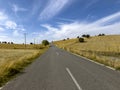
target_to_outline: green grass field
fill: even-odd
[[[89,38],[85,38],[85,42],[84,43],[80,43],[76,37],[76,39],[72,39],[63,41],[64,40],[54,42],[57,46],[73,53],[75,53],[79,55],[84,56],[93,60],[104,64],[115,68],[118,69],[120,69],[120,35],[108,35],[104,36],[94,36]]]

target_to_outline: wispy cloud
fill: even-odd
[[[19,7],[18,5],[14,4],[13,3],[12,8],[13,11],[16,15],[18,11],[19,12],[23,12],[28,10],[25,8]]]
[[[23,26],[22,25],[18,25],[16,22],[12,21],[6,21],[5,26],[5,28],[9,30],[13,30],[13,35],[15,36],[19,36],[21,32],[24,32],[25,30]]]
[[[43,19],[49,19],[56,15],[69,3],[70,3],[70,0],[49,0],[49,1],[44,10],[40,13],[40,17],[38,18]]]
[[[114,21],[119,18],[120,20],[120,12],[113,14],[109,16],[103,18],[91,23],[74,22],[67,24],[58,25],[59,28],[56,28],[52,26],[47,24],[41,26],[47,29],[47,32],[41,33],[39,35],[40,38],[51,40],[56,40],[65,38],[70,37],[75,37],[79,35],[81,35],[85,33],[92,34],[90,35],[95,35],[100,33],[111,34],[120,34],[120,21],[115,23],[112,23],[112,21]],[[105,26],[101,24],[107,24],[105,23],[109,22],[113,24],[105,25]]]
[[[41,0],[34,0],[31,12],[31,16],[32,15],[36,14],[39,10],[43,3]]]
[[[94,4],[95,4],[99,1],[101,0],[88,0],[86,5],[85,8],[88,8]],[[84,1],[85,0],[83,0],[83,1]]]
[[[17,24],[15,22],[11,21],[6,21],[5,23],[5,27],[8,29],[12,29],[13,30],[17,28]]]
[[[76,20],[70,19],[66,18],[68,19],[64,18],[55,18],[58,20],[70,22],[74,22]]]
[[[117,13],[110,15],[99,20],[94,23],[99,24],[107,24],[105,23],[116,21],[118,19],[120,19],[120,12],[117,12]]]
[[[7,14],[3,12],[0,11],[0,32],[2,32],[4,34],[10,32],[12,32],[13,36],[19,36],[24,30],[25,32],[24,26],[22,25],[17,24],[15,21],[11,20]]]

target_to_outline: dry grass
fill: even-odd
[[[39,44],[31,45],[27,44],[25,48],[25,45],[23,44],[0,44],[0,49],[26,49],[24,48],[31,49],[40,49],[44,47],[43,45]]]
[[[62,40],[63,41],[58,41],[54,42],[58,47],[62,48],[77,54],[87,57],[96,61],[115,68],[118,69],[120,69],[120,35],[108,35],[106,36],[97,36],[89,38],[85,38],[85,42],[83,43],[81,43],[77,40],[79,39],[72,39],[64,41]]]
[[[29,49],[31,50],[25,49],[0,49],[0,86],[1,86],[6,82],[12,78],[18,73],[26,66],[31,63],[34,59],[35,58],[37,57],[44,52],[46,52],[44,51],[48,49],[45,48],[43,49],[37,49],[39,50],[33,49]]]

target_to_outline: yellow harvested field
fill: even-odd
[[[39,50],[35,49],[0,49],[0,86],[1,86],[15,75],[21,71],[24,67],[31,63],[32,63],[33,60],[41,54],[47,50],[47,48],[42,48],[44,49],[37,49]]]
[[[19,49],[21,50],[17,49],[18,50],[14,49],[16,50],[12,49],[0,49],[0,64],[4,63],[10,60],[11,61],[16,61],[23,57],[27,56],[31,56],[36,53],[38,53],[38,50],[23,50]]]
[[[81,43],[76,37],[76,39],[72,39],[63,41],[64,40],[54,42],[58,47],[62,48],[77,54],[87,57],[94,60],[105,64],[118,69],[119,67],[120,69],[120,35],[108,35],[104,36],[95,36],[88,38],[84,38],[85,42]]]
[[[31,49],[39,49],[45,46],[42,45],[40,44],[31,45],[27,44],[26,46],[23,44],[0,44],[0,49],[26,49],[24,48]]]
[[[101,36],[97,37],[99,36],[92,37],[87,39],[88,38],[85,38],[85,42],[84,43],[80,43],[79,44],[78,39],[72,39],[64,41],[58,41],[54,43],[57,44],[59,47],[64,48],[64,47],[73,48],[79,50],[84,50],[88,51],[86,50],[97,51],[103,51],[116,52],[120,52],[120,35],[116,35],[112,36],[108,35],[110,36]]]

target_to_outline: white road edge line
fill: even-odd
[[[77,86],[78,90],[82,90],[82,89],[75,78],[74,77],[69,69],[70,68],[66,68],[66,70],[72,79],[76,86]]]
[[[10,81],[6,83],[6,84],[1,87],[0,86],[0,90],[4,88],[6,85],[10,83]]]

